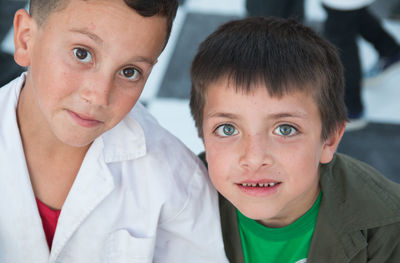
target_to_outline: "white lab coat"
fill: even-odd
[[[140,104],[136,105],[130,114],[118,125],[95,140],[89,149],[61,211],[51,251],[49,251],[28,173],[16,119],[16,108],[21,87],[24,81],[24,75],[0,89],[0,262],[15,263],[24,262],[68,262],[77,263],[112,262],[165,262],[169,263],[226,262],[220,228],[217,195],[206,175],[205,168],[197,158],[178,140],[161,127]]]

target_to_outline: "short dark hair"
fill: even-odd
[[[178,0],[124,0],[125,3],[139,14],[144,17],[150,17],[156,15],[163,16],[167,18],[167,25],[166,32],[167,32],[166,43],[169,38],[170,33],[172,28],[172,24],[177,12],[178,6]],[[65,8],[69,2],[69,0],[30,0],[30,5],[29,12],[31,16],[35,18],[39,25],[43,24],[48,16],[53,12],[60,11]]]
[[[334,46],[329,43],[308,27],[302,25],[293,20],[268,17],[254,17],[229,22],[221,26],[202,42],[192,64],[191,71],[192,86],[190,102],[191,113],[194,119],[200,137],[203,137],[202,128],[204,107],[206,102],[206,93],[209,85],[225,77],[233,84],[237,91],[250,92],[255,84],[263,84],[271,96],[281,97],[289,93],[297,91],[306,92],[312,96],[318,107],[322,123],[322,139],[326,139],[344,123],[347,119],[346,111],[344,103],[344,89],[343,68]]]

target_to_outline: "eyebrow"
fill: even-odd
[[[85,29],[75,28],[73,28],[69,31],[73,32],[78,33],[85,35],[91,39],[99,44],[102,44],[103,42],[103,41],[100,37],[93,33]]]
[[[207,114],[207,117],[212,118],[224,118],[233,119],[237,119],[239,118],[236,114],[220,112],[214,112]]]
[[[296,112],[283,112],[268,114],[268,118],[273,119],[278,119],[291,117],[289,118],[296,118],[305,119],[307,118],[307,114],[304,113],[299,111],[294,111]],[[235,120],[240,118],[239,115],[231,113],[221,112],[213,112],[209,114],[207,114],[207,117],[212,118],[226,118]]]
[[[287,118],[288,117],[293,118],[297,118],[306,119],[308,115],[300,111],[296,111],[294,112],[286,112],[270,114],[269,117],[273,119]]]

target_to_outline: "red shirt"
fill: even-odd
[[[58,220],[61,210],[55,210],[49,207],[45,204],[41,202],[37,197],[36,200],[40,216],[42,220],[42,223],[46,238],[49,247],[51,250],[52,243],[56,228]]]

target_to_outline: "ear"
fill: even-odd
[[[33,33],[36,28],[36,23],[33,18],[32,19],[25,9],[21,9],[16,12],[14,19],[14,44],[15,48],[14,57],[16,63],[23,67],[26,67],[30,65],[30,50],[32,45]]]
[[[345,123],[344,123],[339,126],[338,127],[335,132],[334,132],[325,140],[320,158],[320,163],[328,163],[331,161],[344,133],[345,127]]]

